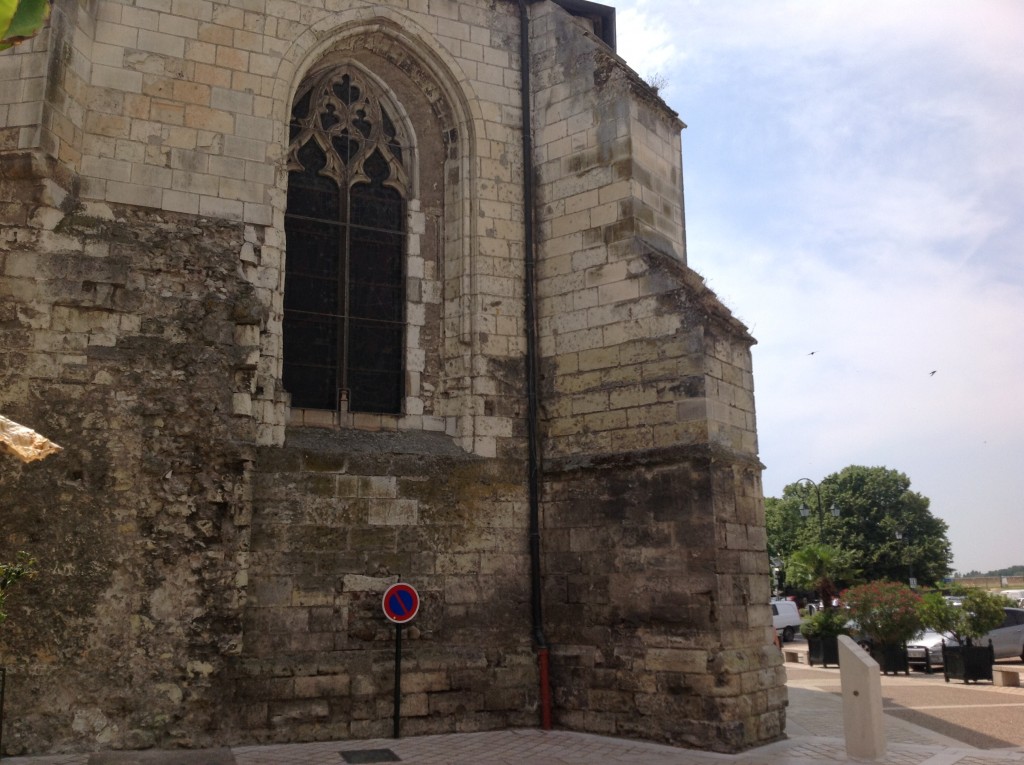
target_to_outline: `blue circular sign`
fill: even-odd
[[[417,615],[420,604],[420,599],[418,593],[411,585],[404,583],[397,583],[392,585],[385,591],[382,601],[382,605],[385,616],[391,621],[397,624],[403,624],[409,622]]]

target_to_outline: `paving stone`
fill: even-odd
[[[164,751],[153,750],[124,752],[102,752],[89,755],[87,765],[238,765],[230,748],[218,748],[216,749]]]

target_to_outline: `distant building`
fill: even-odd
[[[400,578],[417,586],[424,603],[404,642],[403,734],[539,725],[549,691],[551,716],[559,727],[735,752],[782,736],[786,688],[772,634],[749,335],[685,262],[679,118],[615,55],[613,9],[587,2],[248,0],[57,0],[48,31],[0,57],[0,412],[55,439],[65,451],[32,466],[0,458],[1,559],[25,548],[40,561],[41,575],[17,593],[0,637],[8,676],[4,746],[13,753],[384,736],[391,732],[393,631],[381,612],[381,592]]]

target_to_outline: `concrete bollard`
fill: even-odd
[[[877,662],[873,659],[849,636],[840,636],[838,642],[844,728],[847,754],[851,759],[873,761],[882,759],[887,751],[883,723],[880,668]]]

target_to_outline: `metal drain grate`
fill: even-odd
[[[370,749],[368,750],[356,750],[340,752],[341,756],[345,762],[355,765],[370,763],[399,762],[402,761],[391,749]]]

